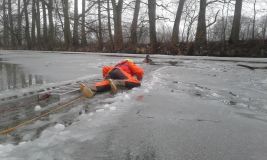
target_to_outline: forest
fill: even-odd
[[[160,54],[210,56],[226,56],[267,57],[267,37],[266,33],[267,25],[267,0],[0,0],[0,49],[28,50],[63,51],[110,52],[137,53],[148,54]]]

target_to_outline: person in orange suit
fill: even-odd
[[[84,96],[89,98],[95,95],[96,92],[102,92],[106,91],[111,90],[112,93],[117,93],[118,87],[119,86],[124,87],[130,89],[135,87],[139,87],[141,85],[141,81],[143,77],[144,72],[142,68],[138,66],[130,59],[126,59],[113,66],[104,66],[102,69],[102,73],[104,80],[100,82],[97,82],[94,86],[88,87],[85,84],[81,83],[80,86],[81,92],[82,92]]]

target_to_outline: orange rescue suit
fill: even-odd
[[[105,91],[110,89],[109,81],[105,79],[114,79],[125,80],[125,87],[131,89],[129,88],[137,87],[141,85],[141,81],[143,77],[144,72],[142,68],[138,66],[134,63],[130,61],[126,60],[123,61],[119,63],[114,66],[105,66],[102,68],[102,72],[104,80],[100,82],[96,83],[97,92],[98,91]]]

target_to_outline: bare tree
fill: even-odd
[[[47,33],[47,19],[46,8],[46,4],[44,0],[42,2],[42,10],[43,24],[43,42],[45,42],[47,41],[48,34]],[[44,44],[46,43],[42,43]]]
[[[69,1],[67,0],[62,0],[63,11],[64,17],[64,36],[65,48],[69,48],[71,43],[71,37],[70,28],[69,13]]]
[[[11,0],[8,0],[8,14],[9,20],[8,18],[9,22],[9,27],[10,33],[9,31],[11,39],[11,43],[12,47],[15,47],[16,43],[15,42],[15,36],[13,22],[12,8],[12,4]]]
[[[37,35],[37,39],[38,47],[40,47],[41,37],[41,29],[40,14],[40,1],[38,0],[36,0],[36,23]]]
[[[78,14],[78,0],[74,0],[74,18],[73,33],[73,46],[75,46],[75,47],[79,44],[78,39],[78,25],[79,21]]]
[[[175,45],[179,42],[179,30],[180,22],[181,18],[184,5],[184,4],[186,0],[179,0],[179,3],[177,11],[175,20],[173,28],[172,37],[172,44]]]
[[[224,0],[223,2],[222,17],[222,29],[221,36],[221,40],[223,43],[223,44],[225,48],[226,35],[226,31],[228,23],[229,9],[229,5],[232,0],[227,0],[229,1]],[[226,3],[227,4],[226,13],[226,17],[224,14],[223,16]]]
[[[252,38],[254,41],[255,37],[255,30],[256,16],[256,6],[257,0],[254,0],[253,7],[253,12],[254,10],[253,14],[254,12],[253,16],[253,20],[252,33]]]
[[[203,47],[205,47],[207,42],[207,38],[206,35],[207,37],[206,24],[206,20],[205,15],[206,17],[206,12],[207,0],[200,0],[200,6],[198,19],[197,30],[195,39],[196,49],[199,50]]]
[[[236,0],[235,9],[234,17],[231,33],[229,41],[231,43],[235,43],[239,41],[240,26],[241,14],[242,8],[242,4],[243,0]]]
[[[31,25],[32,23],[31,32],[31,38],[33,47],[34,47],[36,43],[35,44],[36,40],[35,33],[35,29],[36,25],[35,27],[36,17],[36,16],[35,2],[37,1],[33,0],[32,0],[32,18]]]
[[[138,19],[139,15],[140,5],[141,0],[136,0],[135,3],[134,14],[131,26],[131,43],[132,47],[134,47],[135,49],[137,42],[137,27]]]
[[[17,36],[18,46],[21,46],[22,44],[22,32],[21,34],[22,30],[22,20],[21,5],[21,0],[18,0],[18,4],[17,13],[18,17],[17,32]]]
[[[25,35],[27,44],[27,48],[30,49],[31,49],[31,43],[30,34],[29,25],[28,10],[28,2],[27,0],[23,0],[24,4],[24,8],[25,22]]]
[[[265,21],[263,26],[262,33],[263,41],[265,39],[267,27],[267,14],[265,17]]]
[[[111,49],[113,50],[114,49],[113,38],[111,26],[111,22],[110,18],[111,20],[110,11],[110,2],[111,1],[107,0],[107,13],[108,25],[107,23],[108,27],[108,31],[111,45]]]
[[[8,24],[8,17],[6,13],[6,0],[3,0],[2,7],[3,5],[3,32],[4,36],[3,40],[4,46],[8,46],[9,44],[9,39]]]
[[[186,0],[179,0],[165,1],[149,0],[145,1],[139,0],[94,0],[92,1],[82,0],[0,0],[0,29],[1,47],[13,49],[17,48],[38,49],[68,49],[78,50],[80,46],[87,50],[95,50],[96,48],[100,51],[108,49],[118,51],[124,50],[124,39],[129,40],[129,49],[136,49],[137,45],[141,46],[150,43],[147,51],[151,53],[157,53],[179,51],[184,51],[188,45],[190,50],[195,49],[195,54],[206,52],[213,53],[214,49],[217,54],[223,51],[227,54],[235,50],[235,46],[239,53],[239,48],[243,43],[239,45],[227,45],[227,39],[235,44],[240,39],[244,40],[261,38],[266,39],[267,22],[267,18],[263,16],[265,9],[260,9],[259,4],[265,3],[261,0]],[[242,8],[242,3],[249,2],[249,5],[244,5],[246,11],[250,6],[252,13],[246,12],[241,16]],[[80,14],[78,7],[80,1],[82,4],[82,10]],[[173,19],[175,19],[173,26],[169,26]],[[175,1],[180,4],[174,8]],[[217,8],[223,8],[220,13]],[[179,41],[185,42],[188,44],[179,43]],[[219,45],[213,48],[212,44]],[[209,5],[216,2],[216,5]],[[251,40],[246,43],[252,43]],[[261,46],[257,48],[265,48]]]
[[[157,44],[156,27],[156,0],[148,0],[148,7],[149,23],[149,27],[150,39],[151,51],[153,54],[157,53]]]
[[[102,27],[102,21],[101,17],[102,19],[101,12],[101,6],[102,4],[100,0],[98,0],[98,48],[101,52],[103,48],[103,42]]]
[[[53,49],[55,39],[54,34],[54,27],[53,12],[53,0],[49,0],[48,7],[48,13],[49,25],[49,29],[48,33],[49,37],[49,48],[50,50]]]
[[[85,4],[86,6],[85,0],[82,0],[82,19],[81,34],[81,38],[82,36],[81,42],[82,46],[85,46],[87,43],[85,29]]]
[[[185,41],[187,41],[189,38],[189,34],[190,34],[193,23],[195,22],[198,16],[196,15],[197,11],[197,8],[198,6],[195,0],[187,0],[184,5],[184,7],[182,17],[184,22],[183,26],[182,35],[182,42]],[[183,16],[184,14],[184,18]]]
[[[114,26],[114,46],[115,50],[119,51],[123,49],[123,43],[122,26],[122,12],[123,0],[119,0],[117,4],[116,1],[117,0],[111,0],[113,8],[113,12]]]
[[[207,26],[206,23],[206,10],[207,6],[211,4],[220,1],[218,0],[212,0],[208,2],[206,1],[208,0],[200,0],[200,7],[199,11],[198,20],[197,29],[195,39],[195,48],[198,53],[198,54],[202,54],[202,49],[205,49],[207,46],[207,29],[215,23],[216,23],[219,10],[218,10],[216,14],[213,22],[210,22]]]

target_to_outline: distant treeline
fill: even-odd
[[[57,50],[85,51],[104,52],[118,52],[162,54],[172,54],[230,56],[267,56],[267,44],[266,39],[267,17],[266,10],[257,8],[260,5],[267,3],[259,0],[230,0],[177,0],[177,2],[165,0],[89,0],[0,0],[0,49],[7,49]],[[244,9],[244,3],[252,9],[250,16],[242,14],[242,5]],[[256,16],[260,14],[263,16]]]

